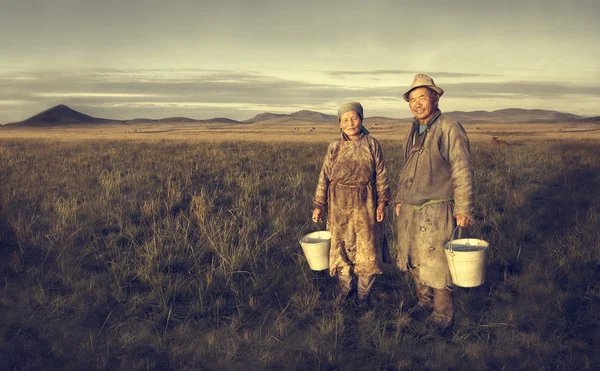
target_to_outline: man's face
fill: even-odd
[[[358,112],[352,110],[344,113],[340,118],[340,122],[339,125],[342,130],[348,137],[352,138],[360,134],[361,130],[362,121]]]
[[[425,124],[430,119],[437,108],[438,104],[439,97],[434,93],[430,92],[426,87],[420,87],[411,91],[409,95],[409,106],[414,116],[418,119],[420,123]]]

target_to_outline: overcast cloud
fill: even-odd
[[[47,71],[0,75],[0,83],[8,89],[0,90],[0,102],[4,106],[27,106],[33,114],[57,104],[65,103],[82,109],[86,113],[114,119],[129,119],[139,117],[160,118],[183,113],[188,117],[202,119],[221,116],[242,120],[261,112],[290,113],[303,109],[313,110],[333,114],[340,102],[351,100],[379,100],[397,108],[395,113],[392,108],[385,111],[366,108],[371,116],[386,115],[393,117],[406,117],[410,114],[401,98],[408,85],[368,86],[351,86],[353,73],[339,73],[348,84],[323,83],[288,80],[253,72],[202,70],[172,71],[83,70],[68,73]],[[589,99],[600,99],[600,85],[573,84],[569,85],[551,82],[508,81],[504,82],[458,82],[438,83],[446,92],[444,97],[471,99],[498,99],[508,102],[506,107],[515,105],[515,100],[534,99],[569,102],[585,97]],[[389,73],[409,76],[409,83],[414,71],[394,71]],[[459,74],[440,72],[434,76],[463,77]],[[382,71],[367,71],[360,74],[371,75],[389,74]],[[560,108],[569,111],[566,105]]]
[[[600,115],[600,50],[598,46],[600,2],[588,0],[507,0],[499,2],[433,0],[427,3],[347,0],[343,1],[229,0],[218,1],[94,0],[0,0],[0,124],[22,120],[57,104],[65,104],[90,115],[112,118],[187,116],[202,119],[221,117],[243,120],[262,112],[290,113],[303,108],[333,114],[341,102],[360,100],[367,114],[403,118],[411,115],[401,96],[416,73],[429,73],[446,92],[440,104],[443,110],[457,110],[517,108],[548,109],[585,115]]]

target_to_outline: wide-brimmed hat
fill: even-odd
[[[409,95],[412,90],[416,88],[423,87],[427,87],[437,92],[441,97],[444,92],[440,87],[436,86],[434,80],[429,76],[425,74],[417,74],[414,78],[413,82],[409,89],[403,94],[403,99],[408,102],[409,100]]]

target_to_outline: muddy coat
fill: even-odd
[[[313,206],[327,212],[328,223],[331,234],[330,265],[330,273],[333,277],[337,273],[344,275],[356,274],[365,276],[382,273],[383,223],[376,223],[376,205],[383,203],[388,204],[391,200],[391,193],[388,185],[386,168],[379,142],[367,134],[361,134],[359,141],[347,141],[343,139],[332,141],[329,145],[319,177]]]
[[[440,289],[453,286],[443,247],[444,243],[451,239],[456,224],[455,215],[464,215],[473,219],[473,173],[471,161],[469,140],[464,129],[460,124],[438,112],[430,121],[426,130],[419,136],[418,131],[419,121],[414,122],[408,136],[405,148],[405,163],[400,175],[395,203],[402,204],[398,220],[398,250],[397,265],[402,270],[411,272],[417,281],[427,286]],[[419,206],[431,201],[435,202],[418,209],[413,206]]]

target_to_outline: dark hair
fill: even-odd
[[[433,89],[429,87],[426,87],[427,90],[430,97],[435,97],[439,98],[440,96],[440,94],[436,91]]]

